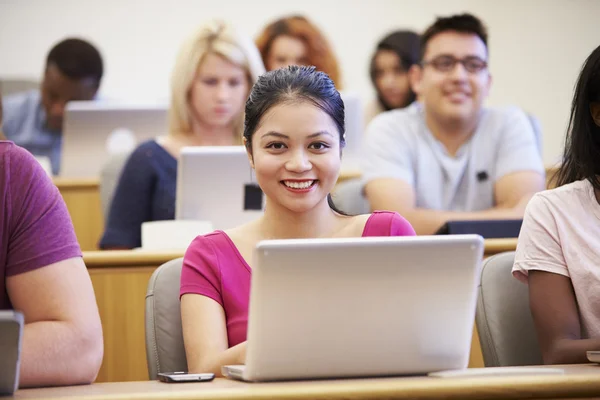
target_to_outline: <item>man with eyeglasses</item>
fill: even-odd
[[[521,219],[526,205],[533,194],[545,188],[545,173],[532,125],[524,112],[515,107],[496,109],[482,107],[491,85],[491,76],[488,69],[487,32],[480,20],[468,13],[439,19],[421,35],[421,63],[410,69],[410,80],[418,101],[405,109],[386,112],[374,119],[369,126],[365,140],[365,153],[363,167],[364,189],[372,210],[395,210],[411,222],[418,234],[433,234],[447,221],[466,220]]]

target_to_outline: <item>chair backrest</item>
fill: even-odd
[[[111,203],[123,169],[127,160],[128,160],[130,154],[128,151],[123,153],[112,154],[102,168],[100,175],[100,186],[99,184],[101,204],[104,218],[106,222],[110,209]]]
[[[351,215],[357,215],[370,213],[370,205],[363,191],[364,182],[360,178],[356,178],[337,184],[332,194],[333,202],[337,208]]]
[[[152,275],[149,282],[146,296],[145,311],[145,334],[148,371],[150,380],[156,380],[158,372],[166,372],[187,371],[187,363],[183,339],[179,300],[180,282],[183,258],[179,258],[161,265]]]
[[[529,305],[528,287],[513,277],[511,272],[514,261],[514,252],[505,252],[486,259],[483,264],[479,288],[476,317],[476,323],[480,340],[485,367],[533,365],[543,364],[542,358]]]

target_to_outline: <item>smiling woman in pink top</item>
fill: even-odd
[[[255,171],[257,181],[266,196],[265,214],[255,221],[227,231],[218,231],[196,238],[186,252],[181,279],[181,309],[185,349],[190,372],[213,372],[220,375],[222,365],[245,363],[246,337],[253,249],[260,240],[269,239],[415,235],[414,230],[406,220],[394,212],[376,212],[370,215],[348,216],[336,210],[329,194],[338,179],[344,142],[344,105],[333,83],[327,75],[310,67],[291,66],[264,74],[254,86],[246,105],[244,140],[251,166]]]
[[[594,50],[585,63],[578,80],[573,100],[563,162],[558,174],[558,188],[536,194],[528,204],[519,238],[513,271],[516,277],[529,284],[530,305],[540,344],[544,362],[550,364],[587,363],[586,350],[600,350],[600,135],[600,46]]]

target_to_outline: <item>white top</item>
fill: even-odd
[[[513,270],[513,276],[526,283],[529,270],[539,270],[563,275],[571,279],[580,313],[583,338],[600,337],[600,293],[598,289],[600,281],[600,208],[592,186],[586,179],[536,194],[528,204],[519,237]]]
[[[526,114],[516,107],[497,109],[482,109],[479,123],[474,134],[458,151],[455,157],[448,154],[444,145],[435,138],[426,125],[422,106],[416,102],[406,108],[385,112],[376,117],[369,125],[365,139],[363,172],[365,183],[378,178],[394,178],[404,180],[414,187],[416,194],[416,206],[420,208],[453,211],[478,211],[495,207],[494,184],[505,175],[520,171],[534,171],[544,174],[544,168],[533,127]]]

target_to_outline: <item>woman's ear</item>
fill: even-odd
[[[590,105],[590,110],[592,118],[594,121],[596,125],[600,127],[600,103],[598,102],[592,102]]]

